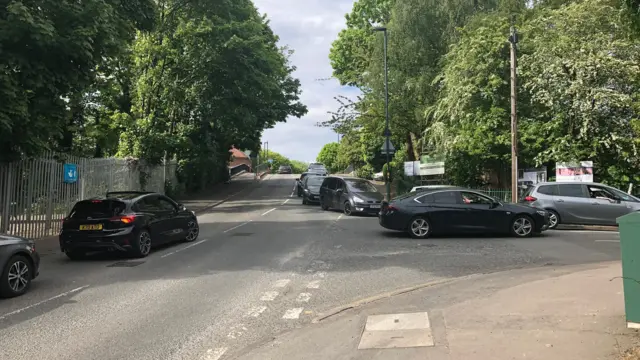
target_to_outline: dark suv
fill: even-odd
[[[285,165],[283,165],[279,167],[278,172],[280,174],[292,174],[292,170],[291,166]]]
[[[340,209],[348,216],[355,212],[371,214],[377,215],[380,210],[384,197],[371,182],[365,179],[345,177],[329,176],[324,179],[320,189],[320,205],[323,210],[327,210],[331,208]]]
[[[63,222],[62,230],[59,236],[60,248],[71,259],[82,258],[88,251],[115,250],[127,252],[137,257],[145,257],[150,253],[151,247],[164,243],[180,240],[193,241],[199,236],[199,226],[195,214],[166,196],[156,193],[128,191],[130,192],[110,192],[103,198],[95,198],[78,202]]]

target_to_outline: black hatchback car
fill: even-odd
[[[384,204],[379,216],[379,224],[388,229],[408,232],[413,238],[425,238],[434,233],[509,233],[518,237],[527,237],[533,234],[540,233],[548,228],[549,213],[544,210],[517,204],[503,203],[482,193],[468,189],[460,188],[439,188],[405,195],[394,199],[388,204]]]
[[[378,214],[381,208],[383,196],[372,183],[365,179],[347,177],[329,176],[324,179],[319,192],[320,198],[320,205],[323,210],[327,210],[331,208],[340,209],[345,215],[349,216],[355,213]]]
[[[184,206],[161,194],[145,192],[109,192],[106,197],[80,201],[76,203],[69,215],[64,219],[62,229],[59,238],[61,251],[72,259],[82,258],[88,251],[116,250],[126,252],[136,257],[145,257],[150,253],[152,246],[180,240],[190,242],[197,239],[199,232],[199,225],[194,212],[190,211]]]
[[[320,188],[325,178],[324,176],[315,175],[311,174],[303,179],[302,181],[303,197],[302,204],[305,205],[312,203],[319,203],[319,196]]]
[[[36,250],[34,241],[20,237],[4,234],[0,234],[0,297],[7,298],[18,296],[23,294],[29,289],[32,280],[36,278],[39,273],[40,257]]]

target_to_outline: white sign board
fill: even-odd
[[[404,172],[405,176],[412,176],[416,175],[414,168],[415,168],[414,164],[415,163],[410,161],[408,162],[404,162]]]
[[[420,161],[416,161],[414,164],[417,173],[416,175],[424,176],[433,175],[440,175],[445,173],[445,161],[430,162],[422,163]]]
[[[582,161],[578,163],[568,162],[570,163],[556,163],[556,182],[593,182],[593,161]]]

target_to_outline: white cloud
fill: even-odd
[[[326,112],[337,110],[338,104],[333,98],[338,95],[353,95],[355,91],[340,86],[336,79],[324,80],[331,77],[332,71],[328,57],[331,44],[345,25],[344,15],[351,10],[354,0],[336,0],[329,2],[321,0],[253,0],[259,11],[267,14],[272,29],[280,38],[281,45],[286,45],[295,51],[291,59],[297,70],[294,75],[301,81],[303,92],[300,100],[309,108],[309,113],[301,119],[291,118],[285,123],[279,123],[272,129],[266,129],[261,140],[269,143],[269,149],[296,160],[313,161],[322,147],[327,143],[337,141],[338,135],[329,129],[317,127],[317,123],[328,119],[330,115]]]

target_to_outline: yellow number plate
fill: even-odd
[[[103,229],[103,225],[101,224],[92,224],[88,225],[81,225],[79,226],[79,230],[101,230]]]

